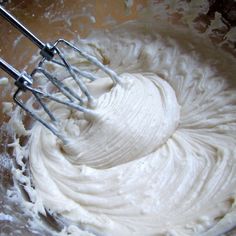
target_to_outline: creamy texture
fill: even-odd
[[[217,235],[229,229],[236,224],[235,209],[236,175],[236,90],[232,80],[235,74],[232,59],[200,39],[192,37],[185,32],[163,29],[156,30],[145,25],[128,24],[111,32],[97,34],[82,42],[87,49],[87,43],[92,46],[90,52],[99,58],[108,61],[110,67],[120,74],[122,85],[111,87],[110,80],[99,71],[96,72],[100,79],[87,85],[97,98],[97,104],[94,110],[97,114],[94,118],[78,113],[72,113],[65,107],[58,105],[50,106],[63,122],[64,129],[70,142],[65,146],[46,129],[37,123],[33,126],[25,155],[29,156],[30,168],[35,189],[34,201],[42,213],[42,206],[65,217],[85,230],[100,235]]]

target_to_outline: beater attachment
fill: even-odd
[[[50,100],[64,105],[87,114],[93,115],[94,111],[91,108],[95,100],[91,93],[87,90],[85,79],[92,81],[96,80],[97,78],[93,73],[83,70],[70,63],[70,59],[66,56],[68,51],[78,54],[78,57],[82,57],[88,62],[104,72],[112,79],[114,85],[120,82],[116,73],[104,65],[95,57],[81,50],[76,46],[69,42],[63,39],[59,39],[53,43],[44,43],[40,40],[9,13],[4,8],[0,6],[0,15],[8,21],[37,46],[40,50],[41,59],[35,69],[29,74],[24,71],[20,72],[2,59],[0,57],[0,67],[12,77],[15,79],[15,84],[18,88],[13,97],[14,101],[31,116],[42,124],[65,142],[65,141],[61,134],[60,129],[58,126],[59,122],[53,113],[49,109],[45,100]],[[29,107],[22,97],[22,92],[26,92],[29,91],[34,96],[37,103],[45,111],[49,118],[50,119],[45,119],[40,116],[35,109]],[[61,67],[66,73],[66,77],[71,77],[75,82],[79,89],[79,92],[65,84],[64,78],[60,78],[54,74],[50,68],[52,64],[57,67]],[[46,87],[50,89],[45,89],[45,86],[41,86],[43,80],[48,84],[52,85]],[[63,97],[57,95],[58,91]]]

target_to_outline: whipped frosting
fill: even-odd
[[[95,97],[97,102],[94,108],[95,116],[91,117],[79,112],[72,112],[61,104],[49,104],[58,118],[62,121],[62,127],[69,141],[67,145],[62,144],[49,130],[37,123],[33,125],[24,155],[29,157],[30,169],[35,190],[34,201],[40,212],[44,213],[45,208],[64,217],[77,227],[96,235],[218,235],[232,228],[236,223],[235,197],[236,193],[236,91],[233,79],[235,72],[232,58],[220,50],[215,48],[201,38],[194,37],[188,32],[164,27],[156,29],[150,25],[129,23],[108,32],[96,32],[87,39],[80,42],[89,52],[100,59],[108,62],[109,66],[119,74],[121,85],[111,86],[111,80],[98,70],[95,74],[101,79],[88,83],[88,87]],[[68,78],[68,85],[73,81]]]

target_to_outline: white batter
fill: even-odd
[[[100,235],[179,235],[217,235],[229,229],[236,224],[235,207],[236,183],[236,90],[232,81],[235,75],[232,59],[219,50],[215,49],[202,39],[195,38],[183,31],[175,32],[166,28],[159,29],[160,35],[155,29],[137,24],[129,24],[111,32],[96,34],[83,43],[93,44],[89,51],[101,59],[106,58],[110,67],[120,74],[122,85],[111,88],[110,80],[98,71],[97,74],[101,79],[90,84],[89,88],[97,98],[97,106],[93,109],[97,114],[96,118],[87,117],[80,113],[71,114],[64,106],[53,106],[57,115],[62,119],[70,144],[64,147],[59,140],[38,123],[33,126],[26,153],[29,157],[31,171],[36,191],[35,202],[41,212],[43,206],[71,220],[72,225],[80,225],[82,229]],[[78,235],[73,227],[74,234]]]

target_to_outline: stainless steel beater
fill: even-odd
[[[94,99],[88,90],[84,81],[83,78],[86,78],[92,81],[97,79],[95,75],[88,71],[82,70],[75,66],[71,65],[63,52],[63,47],[69,48],[83,57],[89,62],[96,66],[104,72],[109,75],[112,80],[114,85],[120,82],[116,73],[101,63],[98,59],[79,49],[78,47],[63,39],[59,39],[52,43],[44,43],[40,40],[13,16],[0,5],[0,15],[9,22],[16,28],[40,49],[41,60],[39,62],[36,68],[29,74],[24,71],[19,71],[0,58],[0,68],[9,74],[15,80],[15,84],[18,88],[13,97],[14,101],[31,116],[42,124],[62,140],[65,141],[60,132],[57,119],[49,109],[43,100],[47,99],[69,106],[70,108],[78,110],[84,113],[92,114],[93,110],[86,105],[92,103]],[[45,66],[48,62],[53,63],[64,68],[77,84],[80,90],[81,94],[85,95],[86,101],[77,93],[72,89],[65,85],[65,83],[50,72]],[[50,118],[51,122],[40,117],[33,109],[29,108],[21,98],[22,93],[27,91],[30,91],[38,103],[44,110]],[[36,74],[39,74],[45,78],[66,97],[63,99],[48,92],[46,92],[39,88],[33,87]]]

